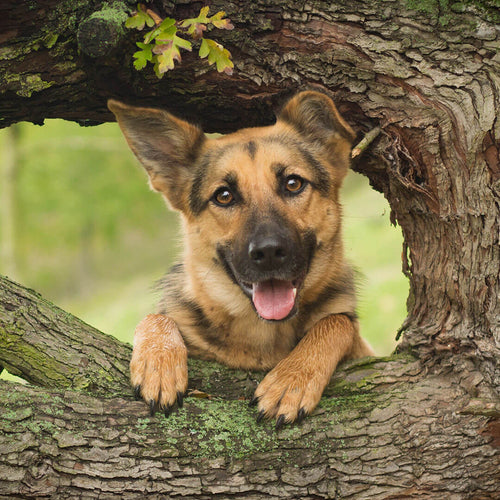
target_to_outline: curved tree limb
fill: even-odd
[[[103,334],[72,315],[60,309],[44,299],[37,293],[0,276],[0,364],[11,373],[19,376],[31,383],[42,387],[91,391],[103,395],[122,392],[128,389],[128,366],[132,349],[114,338]]]
[[[89,496],[116,494],[138,499],[146,492],[157,495],[188,495],[192,498],[242,497],[359,498],[384,498],[388,495],[449,495],[473,492],[487,496],[495,492],[499,476],[500,456],[493,445],[499,431],[491,422],[491,417],[500,413],[500,409],[471,396],[481,381],[467,369],[460,380],[437,374],[429,377],[424,366],[409,354],[352,362],[336,373],[317,410],[303,424],[275,432],[273,423],[256,424],[255,410],[247,405],[260,378],[259,374],[227,369],[217,364],[190,360],[190,391],[183,407],[167,419],[161,413],[152,418],[143,402],[134,402],[122,368],[130,353],[129,347],[103,334],[53,306],[38,295],[2,278],[0,309],[0,361],[44,388],[0,381],[0,492],[16,499],[22,495]],[[452,480],[435,477],[444,465]],[[37,333],[28,326],[40,323],[45,329]],[[468,451],[463,457],[457,457],[455,447]],[[58,369],[65,377],[51,376]],[[35,350],[36,370],[31,371]],[[68,337],[68,332],[79,332],[79,336]],[[88,361],[82,370],[82,356]]]
[[[332,389],[337,396],[324,397],[316,412],[301,425],[275,432],[271,423],[257,424],[247,401],[187,398],[184,408],[166,419],[161,414],[151,419],[144,404],[117,397],[98,399],[75,392],[49,391],[1,382],[0,423],[0,491],[16,499],[21,496],[96,497],[113,494],[129,498],[141,498],[146,493],[156,495],[187,495],[191,498],[225,498],[230,495],[246,498],[351,498],[422,497],[493,498],[498,486],[500,459],[493,443],[495,430],[486,415],[463,414],[469,399],[457,385],[442,377],[422,378],[420,383],[414,383],[414,374],[422,369],[417,362],[404,357],[384,362],[365,362],[338,375]]]

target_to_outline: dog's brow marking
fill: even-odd
[[[310,151],[305,143],[298,141],[291,137],[283,135],[272,135],[264,138],[264,141],[270,143],[278,143],[288,147],[295,148],[300,154],[304,160],[310,167],[314,175],[313,184],[320,193],[327,196],[330,188],[330,176],[327,170],[314,156]]]
[[[327,171],[319,161],[305,148],[297,144],[297,147],[301,154],[314,171],[316,175],[316,187],[324,196],[328,195],[330,184],[330,177]]]
[[[189,197],[189,202],[191,211],[196,215],[200,214],[206,206],[208,202],[203,201],[201,197],[201,190],[204,177],[204,171],[200,169],[196,174],[194,178],[191,190]]]
[[[189,198],[190,207],[193,214],[198,215],[205,209],[208,204],[208,200],[204,200],[202,197],[202,193],[203,183],[207,176],[207,171],[211,164],[219,160],[230,150],[237,146],[236,144],[228,144],[211,150],[201,156],[195,171]]]
[[[237,179],[237,174],[234,172],[229,172],[223,179],[224,181],[229,187],[234,188],[236,189],[238,184]]]
[[[257,149],[257,145],[254,141],[250,141],[245,144],[245,148],[249,154],[249,155],[252,161],[253,159],[254,161],[256,153]]]
[[[226,185],[230,188],[233,193],[238,199],[242,198],[241,194],[238,188],[238,178],[236,172],[229,172],[224,178],[223,180]]]
[[[271,166],[272,171],[274,172],[277,177],[281,177],[286,169],[286,167],[284,164],[280,163],[273,163]]]

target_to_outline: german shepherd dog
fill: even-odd
[[[111,99],[107,105],[115,116],[130,147],[147,171],[151,188],[161,193],[169,205],[180,212],[184,231],[184,253],[182,261],[167,275],[158,313],[146,316],[136,328],[131,365],[131,381],[138,395],[150,404],[152,414],[158,408],[168,414],[176,403],[180,406],[188,384],[187,355],[220,362],[231,367],[253,370],[270,370],[257,388],[252,402],[258,405],[258,418],[275,418],[277,427],[300,419],[314,410],[339,361],[371,355],[372,350],[359,334],[355,310],[355,292],[352,272],[343,255],[339,190],[347,172],[354,132],[341,116],[330,98],[316,91],[304,91],[296,95],[285,105],[272,126],[244,129],[215,139],[206,137],[201,129],[161,110],[129,106]]]

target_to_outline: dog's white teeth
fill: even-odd
[[[293,289],[293,297],[295,300],[297,293],[297,289],[295,286]]]

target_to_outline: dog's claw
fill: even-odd
[[[303,421],[307,414],[304,408],[302,406],[298,412],[296,420],[297,423],[301,423]]]
[[[258,422],[262,421],[263,417],[264,419],[265,411],[263,410],[261,410],[257,416],[256,421]]]
[[[255,406],[258,402],[259,397],[258,399],[258,397],[254,395],[250,401],[249,400],[249,405],[250,407]]]
[[[136,400],[141,400],[141,385],[136,385],[134,389],[134,396]]]
[[[279,431],[283,426],[285,422],[285,416],[284,414],[280,414],[276,422],[275,429],[277,431]]]
[[[162,410],[165,416],[165,417],[169,417],[171,414],[173,409],[173,405],[168,405],[163,407],[162,406]]]
[[[182,408],[183,406],[183,402],[184,394],[182,392],[178,391],[177,394],[177,404],[179,408]]]
[[[156,403],[152,398],[149,402],[150,416],[152,417],[155,415],[157,407]]]

